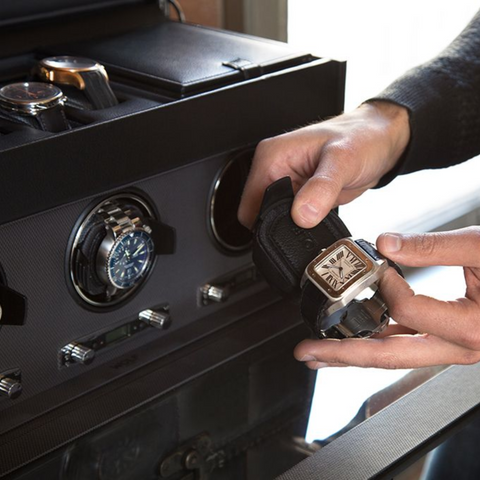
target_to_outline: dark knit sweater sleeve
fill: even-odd
[[[428,168],[441,168],[462,162],[480,153],[480,10],[458,37],[442,52],[432,60],[409,71],[371,100],[384,100],[396,103],[409,109],[411,133],[410,143],[396,168],[383,177],[378,186],[385,185],[397,175]]]

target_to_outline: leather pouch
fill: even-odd
[[[333,209],[322,222],[312,229],[303,229],[295,224],[290,213],[294,197],[293,189],[290,177],[285,177],[270,185],[266,190],[260,210],[254,227],[253,260],[260,272],[271,286],[287,296],[300,296],[300,282],[304,271],[309,262],[319,254],[322,249],[328,247],[338,239],[351,236],[350,232]]]

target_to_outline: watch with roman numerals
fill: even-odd
[[[378,289],[378,282],[390,265],[401,275],[401,269],[393,262],[385,258],[366,240],[353,240],[348,228],[333,209],[315,228],[303,230],[294,223],[290,213],[294,198],[294,194],[290,178],[286,177],[275,182],[267,188],[254,228],[253,259],[258,269],[271,286],[290,298],[301,298],[301,313],[304,320],[318,338],[368,337],[383,330],[389,322],[387,307]]]
[[[384,257],[367,241],[342,238],[324,250],[308,264],[302,279],[302,297],[301,308],[302,316],[319,338],[367,337],[380,332],[387,326],[389,319],[387,307],[378,290],[377,284],[391,263],[397,270],[399,268]]]

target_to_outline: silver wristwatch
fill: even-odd
[[[389,322],[387,307],[378,290],[378,282],[390,265],[400,271],[398,266],[381,255],[368,241],[342,238],[324,250],[308,264],[302,279],[302,315],[317,336],[323,338],[368,337],[383,330]]]
[[[96,266],[98,276],[105,283],[117,289],[129,289],[133,287],[145,277],[151,268],[155,256],[154,251],[154,245],[151,234],[153,230],[138,216],[132,216],[131,210],[124,210],[118,205],[113,203],[98,212],[104,219],[107,233],[100,246],[98,252]]]

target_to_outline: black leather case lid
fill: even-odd
[[[156,26],[134,31],[105,40],[81,43],[65,46],[62,53],[69,53],[87,56],[103,63],[113,79],[127,79],[136,83],[146,84],[175,93],[178,96],[199,92],[208,88],[226,85],[291,66],[297,65],[311,60],[311,56],[295,50],[280,42],[256,38],[241,34],[217,30],[196,25],[165,21]]]
[[[17,25],[41,19],[52,18],[58,16],[63,16],[69,14],[77,14],[107,8],[113,8],[121,5],[130,4],[141,4],[152,3],[152,0],[48,0],[24,0],[20,1],[12,0],[0,1],[0,26],[9,25]]]

